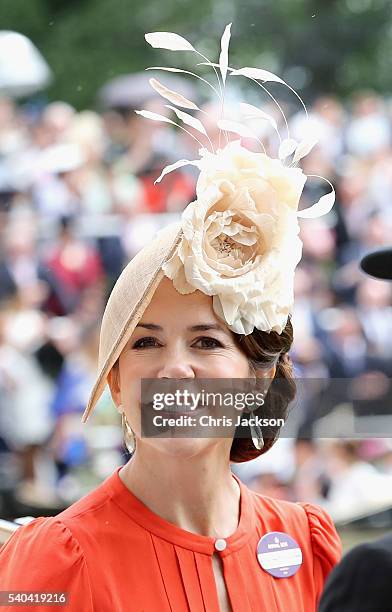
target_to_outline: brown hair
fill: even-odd
[[[290,316],[281,334],[273,331],[269,332],[264,332],[255,328],[251,334],[247,335],[233,334],[235,342],[248,358],[252,369],[271,369],[276,363],[276,372],[274,378],[271,382],[265,399],[265,403],[253,412],[254,416],[272,419],[287,418],[290,403],[294,400],[296,393],[296,386],[293,374],[293,367],[291,359],[288,354],[293,341],[293,329]],[[251,438],[249,426],[246,430],[246,435],[242,432],[240,437],[237,427],[233,440],[230,453],[230,462],[239,463],[254,459],[268,451],[278,438],[280,431],[280,426],[262,427],[264,446],[262,450],[256,449]]]

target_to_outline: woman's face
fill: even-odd
[[[190,294],[182,295],[175,289],[171,280],[164,277],[120,356],[118,376],[113,381],[113,370],[108,377],[113,399],[117,406],[121,403],[128,420],[137,438],[136,446],[143,444],[151,445],[164,452],[188,457],[199,453],[216,444],[225,444],[229,451],[232,438],[201,438],[140,437],[140,380],[148,378],[156,379],[163,378],[191,379],[204,378],[253,378],[247,357],[235,344],[232,333],[221,319],[216,316],[212,307],[212,298],[197,290]]]

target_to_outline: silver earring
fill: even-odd
[[[254,446],[257,450],[262,450],[264,447],[264,441],[262,431],[258,424],[255,425],[250,422],[250,430],[252,439]],[[250,412],[250,419],[254,419],[254,412],[259,406],[255,405]],[[264,398],[264,394],[263,395]]]
[[[120,403],[119,407],[121,411],[121,416],[122,428],[124,440],[125,445],[129,453],[132,454],[135,452],[136,444],[136,440],[135,435],[126,417],[125,412],[121,410],[122,406]]]

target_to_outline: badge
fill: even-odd
[[[298,570],[302,563],[302,552],[297,542],[290,536],[283,532],[269,532],[260,539],[257,546],[257,556],[259,563],[263,569],[276,578],[285,578],[294,575]]]

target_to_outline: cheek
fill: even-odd
[[[139,352],[129,352],[123,357],[123,361],[120,357],[120,365],[121,377],[125,376],[129,380],[141,379],[142,378],[149,377],[149,373],[151,369],[151,365],[153,361],[153,354],[147,351]]]
[[[139,364],[134,362],[133,360],[132,367],[127,363],[120,364],[121,394],[122,402],[125,407],[134,406],[140,402],[140,380],[146,376],[145,371]]]
[[[239,378],[246,377],[250,377],[250,370],[247,358],[241,354],[235,352],[227,354],[213,357],[208,365],[208,371],[212,374],[209,376],[217,378],[220,377],[224,378],[231,377]]]
[[[129,380],[129,379],[121,383],[121,402],[125,409],[129,410],[129,409],[133,410],[139,406],[140,406],[140,397],[141,393],[140,388],[140,380]]]

